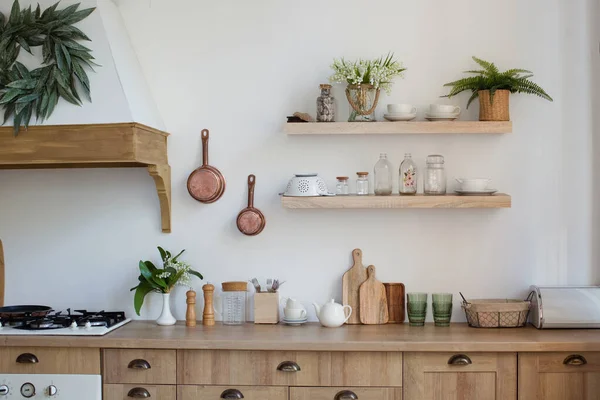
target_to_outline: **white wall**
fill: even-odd
[[[591,80],[581,36],[564,35],[585,8],[564,15],[563,1],[505,1],[457,0],[452,2],[375,0],[369,2],[350,0],[288,2],[261,0],[251,2],[173,0],[123,1],[120,6],[135,51],[169,133],[169,156],[173,171],[173,234],[160,234],[158,203],[150,178],[141,170],[4,171],[0,173],[0,235],[5,243],[7,266],[7,303],[50,303],[53,307],[123,308],[132,314],[132,296],[127,290],[136,283],[138,259],[156,258],[155,245],[188,250],[187,259],[213,283],[259,276],[285,279],[282,294],[309,302],[341,297],[341,275],[350,265],[350,251],[357,246],[364,250],[365,263],[376,264],[381,281],[403,281],[409,291],[461,291],[468,297],[524,297],[530,284],[592,283],[591,243],[586,239],[592,227],[580,224],[591,218],[590,190],[578,191],[591,183],[590,124],[586,119],[570,130],[572,118],[589,118],[589,92],[581,89]],[[297,110],[314,112],[319,83],[326,82],[332,57],[375,57],[392,50],[408,69],[405,80],[397,80],[391,97],[383,97],[379,115],[387,102],[411,102],[422,109],[447,91],[441,85],[462,76],[460,71],[473,67],[472,54],[495,61],[500,68],[522,67],[535,71],[535,78],[556,100],[553,104],[530,96],[512,96],[513,135],[386,136],[382,137],[286,137],[281,130],[286,116]],[[497,188],[513,195],[513,208],[508,210],[339,210],[289,211],[281,208],[278,195],[294,171],[316,170],[333,186],[334,176],[372,168],[381,151],[387,151],[396,168],[405,152],[411,152],[422,168],[426,154],[444,154],[449,176],[490,176]],[[211,161],[228,179],[224,198],[212,205],[199,204],[188,195],[185,184],[188,174],[200,164],[200,129],[211,129]],[[257,174],[256,204],[267,217],[267,229],[258,237],[246,237],[237,231],[234,220],[246,201],[246,178],[249,173]],[[152,296],[141,317],[157,318],[160,299]],[[185,288],[176,291],[176,317],[185,316]],[[335,88],[340,118],[348,116],[341,85]],[[463,119],[477,119],[477,105],[463,114]],[[465,96],[450,101],[465,106]],[[102,84],[94,84],[93,93],[97,93]],[[573,196],[581,199],[569,208]],[[455,301],[455,314],[463,320]]]

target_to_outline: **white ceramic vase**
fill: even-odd
[[[157,324],[162,326],[166,326],[175,325],[176,321],[175,317],[172,315],[170,305],[170,293],[162,293],[163,302],[163,306],[161,314],[157,320],[156,319]]]

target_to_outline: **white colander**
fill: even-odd
[[[300,197],[321,196],[331,196],[335,194],[329,193],[325,181],[315,173],[304,173],[302,174],[296,174],[288,183],[284,196]]]

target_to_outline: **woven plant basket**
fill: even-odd
[[[479,93],[480,108],[479,121],[510,121],[509,108],[509,104],[510,90],[497,90],[494,95],[492,100],[490,100],[490,94],[489,90],[480,90]]]

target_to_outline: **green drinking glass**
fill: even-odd
[[[425,322],[427,310],[427,293],[407,293],[407,312],[410,326],[423,326]]]
[[[446,327],[450,325],[450,323],[452,312],[452,302],[433,302],[432,305],[434,324],[436,326],[442,327]]]

